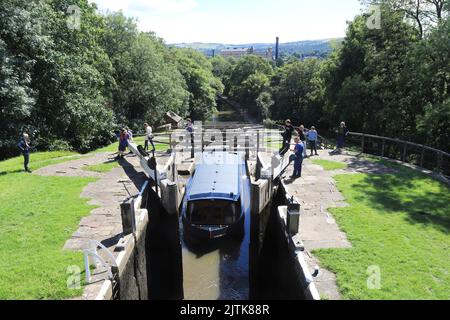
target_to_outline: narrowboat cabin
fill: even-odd
[[[185,234],[198,240],[209,240],[221,238],[227,236],[241,236],[244,231],[244,220],[246,215],[250,210],[250,180],[245,159],[245,154],[239,153],[215,152],[204,152],[197,161],[194,174],[188,182],[182,208],[182,217]]]

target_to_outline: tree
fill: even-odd
[[[173,60],[181,74],[183,75],[189,94],[188,105],[189,103],[189,113],[190,117],[196,120],[204,120],[209,118],[217,107],[216,98],[217,94],[221,94],[223,91],[223,86],[219,79],[214,76],[213,71],[213,67],[209,60],[202,54],[192,49],[178,49],[172,48]]]
[[[274,104],[274,102],[270,93],[266,91],[262,91],[256,100],[256,104],[258,108],[261,118],[265,120],[270,118],[270,109]]]
[[[16,150],[16,144],[21,132],[33,129],[28,126],[35,105],[36,93],[31,86],[31,73],[35,63],[34,56],[45,47],[47,41],[40,36],[39,31],[40,25],[39,16],[43,8],[37,4],[24,1],[3,1],[0,13],[0,132],[2,138],[0,142],[1,159],[12,155]]]
[[[272,81],[273,87],[274,104],[272,108],[272,115],[277,119],[284,119],[289,118],[296,122],[301,122],[305,124],[318,124],[322,114],[322,98],[323,93],[321,81],[318,79],[321,65],[321,62],[317,59],[309,59],[304,61],[296,61],[285,65],[278,70],[277,74]]]

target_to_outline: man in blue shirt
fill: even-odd
[[[295,145],[294,152],[295,154],[294,169],[293,176],[292,174],[291,179],[295,179],[301,177],[304,151],[304,147],[299,137],[296,137],[294,141],[295,141]]]
[[[313,156],[313,151],[314,151],[316,156],[318,155],[317,148],[318,133],[317,132],[314,126],[312,126],[310,131],[307,134],[308,143],[309,143],[311,151],[311,156]]]
[[[25,134],[24,132],[22,140],[19,142],[18,147],[21,151],[23,155],[24,159],[24,168],[26,172],[31,173],[31,171],[28,167],[29,161],[29,156],[31,147],[30,146],[30,141],[29,136],[26,132]]]

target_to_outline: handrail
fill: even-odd
[[[349,132],[350,135],[378,139],[383,140],[400,143],[402,144],[406,144],[417,147],[426,149],[427,150],[440,153],[444,155],[445,156],[450,157],[450,154],[444,151],[427,146],[407,141],[394,138],[387,137],[361,133],[353,132]]]

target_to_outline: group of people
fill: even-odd
[[[290,179],[295,179],[301,176],[303,160],[307,157],[307,146],[309,145],[311,153],[310,156],[318,155],[317,146],[319,136],[317,130],[313,125],[309,130],[304,127],[306,126],[301,125],[297,128],[293,127],[291,120],[287,119],[285,123],[284,130],[282,134],[283,138],[283,144],[280,152],[284,152],[290,149],[292,137],[294,134],[296,135],[294,139],[295,144],[294,151],[295,156],[294,165],[294,172]]]
[[[117,137],[119,141],[118,154],[117,159],[123,159],[125,155],[125,153],[129,143],[133,141],[133,132],[127,127],[121,130]],[[147,124],[149,123],[145,123],[144,125],[145,135],[145,145],[144,147],[145,151],[149,151],[149,142],[152,146],[152,152],[156,150],[153,140],[153,132],[152,127]]]
[[[297,136],[303,145],[304,151],[304,157],[307,157],[306,153],[307,145],[309,145],[311,152],[311,156],[318,155],[317,149],[317,145],[319,136],[317,130],[313,125],[309,130],[304,127],[306,126],[302,125],[297,128],[293,127],[291,120],[286,120],[284,130],[282,134],[283,138],[283,143],[281,151],[287,151],[290,147],[292,138],[294,134]]]
[[[283,145],[280,153],[289,150],[294,133],[296,135],[294,140],[295,144],[294,151],[295,155],[294,168],[294,172],[291,178],[296,178],[301,177],[303,159],[307,157],[307,144],[309,145],[311,152],[310,156],[318,155],[317,148],[319,135],[314,125],[308,131],[303,124],[296,128],[293,126],[291,121],[286,119],[284,130],[282,134],[283,138]],[[133,141],[133,132],[127,127],[121,130],[117,137],[119,141],[118,154],[117,159],[124,158],[126,150],[130,141]],[[31,145],[30,138],[27,133],[23,133],[22,138],[19,143],[18,146],[24,158],[24,168],[26,172],[31,172],[28,166],[29,165]],[[349,132],[345,122],[342,122],[337,131],[337,150],[343,149],[345,143],[345,139]],[[149,143],[152,147],[152,153],[156,150],[153,139],[153,131],[151,126],[147,123],[144,124],[145,136],[145,151],[149,151]],[[191,143],[193,146],[194,140],[194,129],[192,119],[187,119],[186,130],[191,135]]]
[[[295,144],[294,151],[295,156],[294,165],[294,172],[290,179],[295,179],[301,177],[303,160],[307,157],[307,147],[309,144],[310,150],[310,156],[319,155],[317,150],[319,135],[314,125],[308,131],[303,124],[296,128],[293,126],[291,120],[287,119],[285,123],[284,130],[282,134],[283,138],[283,144],[280,153],[286,152],[290,148],[293,135],[296,135],[294,139]],[[341,123],[337,131],[337,150],[344,148],[346,136],[348,135],[349,131],[344,121]]]

